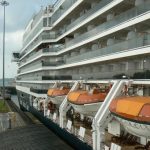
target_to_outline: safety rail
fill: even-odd
[[[112,20],[106,22],[94,28],[94,29],[84,33],[76,38],[70,41],[66,44],[66,47],[69,47],[75,44],[76,43],[80,42],[88,38],[92,35],[93,36],[98,34],[96,33],[103,32],[108,29],[118,25],[124,22],[128,21],[133,18],[146,12],[149,11],[150,7],[150,5],[146,3],[143,4],[137,7],[135,7],[117,16]]]
[[[73,124],[71,129],[69,131],[67,128],[67,124],[68,118],[64,116],[66,112],[70,107],[69,103],[67,102],[67,98],[66,96],[59,108],[59,113],[55,115],[54,114],[49,116],[46,115],[48,111],[46,108],[46,100],[45,98],[44,109],[45,107],[44,113],[39,112],[43,115],[44,114],[45,118],[49,119],[46,124],[48,124],[48,122],[52,122],[59,126],[61,130],[65,130],[67,134],[68,133],[73,135],[88,145],[93,146],[93,150],[100,150],[104,149],[104,137],[106,130],[105,130],[112,117],[110,114],[109,107],[112,100],[118,96],[125,94],[127,94],[127,88],[133,88],[139,86],[139,88],[144,87],[144,86],[148,87],[147,92],[148,92],[150,88],[146,85],[150,85],[150,79],[142,80],[129,80],[125,79],[123,80],[86,80],[88,81],[83,80],[79,80],[75,81],[70,80],[60,81],[62,80],[54,81],[53,80],[53,84],[52,88],[56,88],[58,84],[65,83],[73,83],[73,85],[70,91],[78,90],[77,89],[79,84],[81,85],[82,83],[86,85],[93,84],[101,85],[110,86],[110,89],[103,103],[99,108],[94,118],[94,120],[92,116],[93,121],[92,126],[92,130],[89,130],[87,134],[86,132],[84,137],[80,137],[79,134],[79,125],[81,128],[81,124],[78,124],[77,128],[74,124]],[[36,104],[36,107],[38,111],[39,111],[39,109]],[[132,94],[131,92],[131,95],[135,92],[134,89]],[[42,97],[39,97],[39,101],[40,99]]]

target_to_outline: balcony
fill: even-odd
[[[24,64],[29,62],[29,61],[42,54],[42,51],[37,51],[39,52],[34,53],[27,58],[22,61],[21,60],[20,66],[24,65]]]
[[[116,44],[92,51],[81,54],[80,55],[69,58],[66,59],[66,62],[49,62],[43,61],[45,62],[38,63],[35,65],[30,66],[32,67],[28,67],[19,73],[26,73],[26,72],[35,70],[38,71],[38,69],[42,69],[42,67],[47,67],[48,71],[49,70],[53,69],[51,70],[61,69],[65,67],[65,65],[71,65],[78,62],[81,62],[89,60],[93,60],[98,57],[98,58],[101,57],[112,56],[110,55],[120,54],[126,52],[130,52],[130,49],[133,49],[142,47],[148,45],[150,45],[150,34],[145,34],[130,40],[123,41]],[[132,53],[132,50],[131,51]]]
[[[84,14],[84,15],[77,19],[72,23],[65,28],[64,29],[62,32],[57,33],[56,37],[54,38],[57,38],[61,35],[65,33],[65,32],[70,30],[72,28],[78,24],[79,24],[85,19],[99,10],[106,5],[112,1],[113,0],[102,0],[104,1],[100,2],[101,3],[97,5],[93,8]],[[27,38],[28,39],[24,41],[24,47],[29,41],[33,40],[32,39],[38,32],[39,31],[44,27],[42,23],[43,21],[39,23],[39,24],[33,32],[32,35],[31,35]],[[59,15],[59,16],[60,17],[62,14]]]
[[[84,40],[97,35],[99,33],[101,33],[108,30],[109,29],[110,29],[126,21],[128,21],[133,18],[146,12],[150,10],[150,5],[146,3],[143,4],[137,7],[135,7],[117,16],[112,20],[106,22],[96,27],[92,30],[83,34],[76,38],[66,43],[66,47],[68,47],[72,46],[77,43],[84,41]]]
[[[51,19],[52,21],[52,23],[53,25],[55,21],[56,22],[68,9],[78,0],[66,0],[60,7],[53,15]]]
[[[47,13],[46,10],[41,9],[39,12],[40,13],[38,13],[33,17],[33,21],[31,25],[31,31],[33,29],[38,22],[42,17],[43,15],[44,17]],[[23,39],[24,41],[29,33],[28,32],[24,32],[26,33],[23,35]],[[44,21],[42,20],[43,21],[39,23],[41,23]]]
[[[42,63],[39,63],[39,62],[35,64],[32,64],[29,66],[22,69],[19,69],[18,75],[19,74],[25,72],[32,71],[33,70],[42,68]]]
[[[58,36],[59,36],[63,34],[67,31],[68,31],[79,24],[91,15],[92,15],[98,11],[111,2],[113,1],[111,0],[104,0],[102,1],[93,8],[91,9],[82,16],[78,18],[73,22],[69,25],[68,25],[64,31],[64,32],[59,33]]]
[[[51,52],[52,53],[53,52],[57,52],[64,48],[64,45],[60,45],[60,46],[48,48],[44,48],[35,53],[35,52],[27,58],[22,62],[21,62],[19,66],[21,67],[28,64],[33,61],[37,59],[35,58],[42,56],[40,55],[49,54]]]
[[[27,51],[26,52],[26,53],[30,51],[32,49],[38,44],[45,40],[55,39],[56,37],[56,35],[54,34],[43,34],[41,35],[29,46]]]
[[[48,62],[44,61],[42,62],[42,66],[44,67],[51,66],[49,67],[54,66],[56,66],[54,67],[59,66],[65,64],[63,60],[62,61],[52,62]]]
[[[18,74],[21,73],[31,71],[37,69],[41,69],[43,67],[55,67],[65,64],[63,60],[58,60],[60,61],[55,61],[51,62],[43,61],[32,64],[31,65],[19,70]]]
[[[144,46],[150,44],[150,35],[143,35],[145,36],[138,37],[134,39],[129,40],[121,42],[118,43],[111,46],[108,46],[104,48],[98,49],[94,51],[87,52],[83,54],[70,58],[66,59],[66,63],[69,64],[76,62],[87,60],[101,56],[101,57],[113,54],[119,53],[125,51],[129,51],[127,50],[131,49]]]
[[[29,31],[33,33],[32,34],[28,33],[29,36],[25,38],[27,39],[24,39],[23,43],[23,47],[25,47],[34,37],[42,28],[43,30],[44,25],[43,22],[43,18],[41,21],[33,31]]]

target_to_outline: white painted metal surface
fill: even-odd
[[[88,19],[83,20],[80,24],[78,24],[73,28],[69,31],[66,32],[62,35],[56,39],[52,42],[57,42],[59,40],[72,32],[85,24],[93,19],[107,11],[120,3],[124,1],[122,0],[113,0],[112,2],[107,5],[106,6],[95,13],[87,18]],[[34,39],[38,37],[37,36],[41,35],[39,34],[41,33],[45,30],[50,30],[53,28],[51,27],[47,28],[49,29],[44,28],[39,32],[27,46],[22,49],[23,52],[31,42],[33,42]],[[26,56],[32,52],[34,48],[32,49],[22,57],[21,57],[20,61],[21,60]],[[59,23],[57,22],[59,21],[55,22],[55,24],[53,24],[53,27],[55,27],[56,23]],[[40,44],[42,43],[39,43],[39,44],[34,47],[36,47]],[[62,18],[59,19],[62,20],[63,16]],[[82,0],[79,1],[82,2]]]
[[[30,91],[30,88],[21,86],[18,86],[17,84],[16,89],[19,91],[21,91],[28,94],[36,97],[40,97],[47,98],[47,94],[38,94]]]
[[[102,104],[102,102],[98,102],[100,103],[95,103],[80,105],[78,105],[70,103],[70,104],[75,110],[75,111],[80,113],[81,114],[88,116],[95,116],[95,115]]]
[[[34,72],[48,70],[53,70],[62,69],[70,67],[78,66],[88,64],[99,62],[101,62],[115,59],[128,57],[133,56],[142,55],[140,54],[145,54],[149,53],[149,51],[150,45],[148,45],[146,46],[140,47],[133,49],[128,50],[116,53],[102,56],[100,57],[96,57],[91,59],[79,61],[80,62],[76,62],[69,64],[67,64],[56,67],[43,67],[31,70],[32,71],[29,71],[18,74],[19,75],[17,76],[22,75]]]
[[[63,128],[64,128],[64,117],[65,113],[70,107],[70,106],[67,101],[67,96],[66,96],[59,108],[60,116],[60,127]],[[75,90],[76,89],[77,89],[79,81],[76,81],[70,90],[70,92]]]
[[[109,106],[113,98],[114,99],[118,94],[119,96],[119,94],[121,90],[124,85],[124,81],[114,81],[113,85],[110,91],[106,97],[102,105],[98,111],[95,117],[94,118],[92,126],[93,128],[94,133],[93,134],[93,140],[94,138],[93,145],[93,149],[96,150],[101,150],[103,148],[103,144],[102,144],[104,136],[104,132],[107,122],[109,122],[109,119],[111,119],[109,116],[110,113],[108,107],[109,109]]]
[[[66,96],[65,94],[64,96],[60,96],[52,97],[48,97],[48,101],[49,100],[53,102],[53,104],[57,104],[55,105],[60,106]]]
[[[145,137],[149,139],[150,137],[150,125],[146,124],[141,124],[140,122],[138,123],[131,121],[127,121],[129,120],[122,119],[118,117],[115,117],[122,125],[126,130],[128,132],[136,136],[141,137],[139,136]]]

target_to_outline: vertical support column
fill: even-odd
[[[51,87],[53,88],[57,88],[59,82],[58,81],[53,83],[55,84]]]
[[[64,117],[65,113],[68,109],[69,106],[70,108],[70,106],[67,101],[67,96],[66,96],[59,108],[60,116],[60,127],[63,128],[64,128]],[[70,88],[70,92],[76,90],[78,87],[78,81],[75,81],[75,82],[71,89]]]
[[[105,138],[105,128],[101,128],[97,126],[97,130],[96,128],[97,132],[97,150],[102,150],[103,149],[103,145],[100,143],[103,143]]]
[[[47,114],[46,109],[46,105],[47,107],[46,102],[48,104],[49,97],[47,95],[46,98],[44,100],[44,116],[48,115]],[[53,83],[55,84],[51,87],[53,88],[57,88],[58,84],[58,81]],[[48,108],[47,109],[48,111]]]
[[[33,105],[32,95],[30,95],[29,98],[29,107],[32,107]]]
[[[97,144],[97,139],[96,141],[97,137],[97,131],[94,124],[96,123],[93,123],[92,122],[92,127],[93,131],[92,135],[93,145],[93,150],[96,150]],[[92,121],[94,122],[94,120]]]
[[[113,85],[110,91],[106,97],[105,100],[100,108],[97,113],[93,120],[93,122],[92,126],[95,133],[92,134],[94,135],[93,148],[95,150],[102,150],[103,144],[102,145],[104,134],[105,128],[108,120],[109,120],[110,116],[109,118],[109,106],[111,102],[115,97],[119,95],[123,87],[127,81],[113,81],[114,84]]]

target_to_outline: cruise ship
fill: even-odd
[[[28,22],[24,32],[22,49],[13,53],[13,60],[18,63],[18,68],[16,80],[16,86],[20,107],[23,111],[29,111],[35,115],[42,122],[49,128],[62,138],[76,150],[122,150],[147,149],[150,145],[150,51],[150,0],[58,0],[55,4],[44,7]]]

